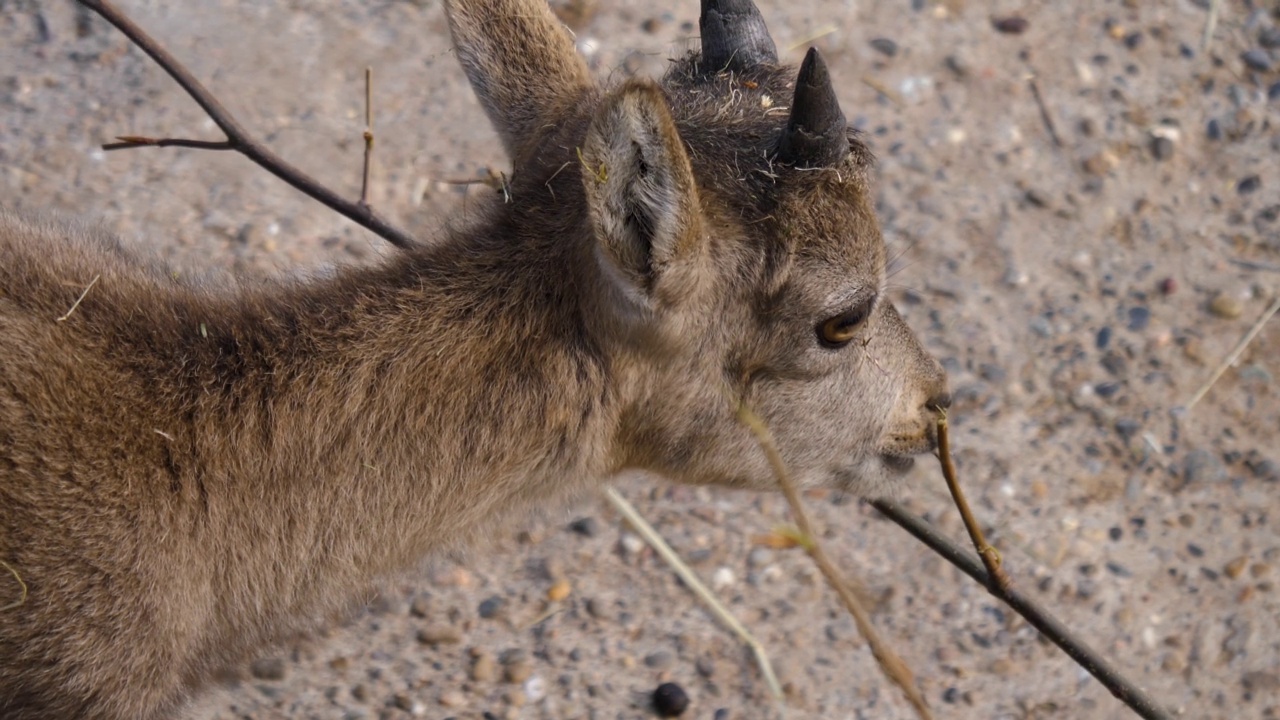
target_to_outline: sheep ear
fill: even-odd
[[[466,75],[511,158],[517,165],[525,154],[537,148],[547,127],[564,116],[565,111],[594,88],[588,68],[576,50],[569,32],[553,14],[546,0],[446,0],[445,8],[455,49]]]
[[[603,259],[629,287],[630,294],[651,297],[656,283],[667,267],[687,254],[698,236],[698,196],[690,162],[662,91],[650,80],[632,80],[607,96],[597,111],[588,130],[582,150],[583,178],[588,208]]]

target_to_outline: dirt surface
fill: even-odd
[[[948,367],[957,400],[951,416],[962,476],[1017,581],[1185,718],[1280,718],[1280,400],[1280,319],[1267,326],[1197,405],[1188,402],[1277,295],[1280,260],[1280,18],[1238,0],[1225,1],[1208,52],[1201,46],[1208,2],[762,2],[763,13],[785,59],[797,63],[810,43],[825,52],[848,118],[865,131],[879,158],[879,210],[901,268],[891,280],[903,314]],[[473,558],[434,559],[350,619],[248,666],[193,709],[193,718],[649,718],[648,695],[661,681],[679,682],[693,699],[687,718],[767,718],[768,696],[750,656],[599,499],[548,520],[515,527]],[[241,272],[312,271],[332,263],[371,262],[390,251],[385,244],[296,193],[237,155],[181,150],[102,152],[98,144],[123,133],[219,138],[213,126],[165,75],[112,28],[65,2],[0,0],[0,203],[57,210],[95,220],[185,266]],[[277,151],[346,194],[359,192],[364,66],[375,67],[378,144],[373,200],[385,213],[425,234],[487,188],[445,185],[507,164],[451,53],[438,1],[122,3]],[[938,718],[1118,718],[1131,716],[1095,681],[977,586],[866,506],[847,497],[810,498],[830,551],[872,589],[877,624],[909,663]],[[781,497],[673,487],[655,478],[624,478],[618,485],[762,640],[786,685],[789,718],[913,718],[909,706],[882,677],[853,626],[801,553],[760,548],[752,540],[788,519]],[[576,37],[602,78],[661,72],[667,58],[695,46],[696,1],[604,4]],[[913,474],[903,499],[958,538],[962,531],[934,464],[923,462]],[[1002,32],[992,20],[1023,17],[1023,33]]]

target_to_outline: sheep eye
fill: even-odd
[[[853,340],[861,326],[869,316],[873,301],[869,300],[857,307],[846,311],[822,321],[817,328],[818,339],[824,347],[835,349],[843,347]]]

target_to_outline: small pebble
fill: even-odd
[[[1176,279],[1172,277],[1167,277],[1159,281],[1158,288],[1162,295],[1168,296],[1174,294],[1177,290],[1178,285]]]
[[[1137,306],[1128,309],[1128,322],[1127,326],[1128,330],[1137,332],[1146,329],[1149,323],[1150,317],[1150,312],[1148,308],[1141,306]]]
[[[1215,118],[1208,121],[1206,128],[1206,138],[1212,141],[1218,141],[1223,137],[1223,133],[1220,121]]]
[[[568,580],[562,579],[552,584],[547,593],[547,598],[554,602],[558,602],[567,598],[572,593],[572,587]]]
[[[1044,192],[1035,188],[1030,188],[1025,191],[1025,199],[1032,205],[1039,208],[1046,208],[1050,206],[1051,200],[1049,196]]]
[[[683,714],[689,706],[690,702],[687,694],[682,687],[674,683],[669,682],[662,684],[655,689],[652,695],[654,709],[660,717],[677,717]]]
[[[492,619],[497,617],[502,614],[506,605],[506,601],[503,597],[495,595],[485,599],[480,602],[478,608],[478,614],[481,619]]]
[[[459,630],[451,625],[441,624],[434,624],[420,629],[417,634],[417,639],[420,643],[428,645],[456,644],[462,640],[462,636]]]
[[[430,614],[430,601],[427,596],[417,596],[412,602],[410,606],[410,612],[414,617],[425,618]]]
[[[518,684],[523,683],[533,675],[534,668],[532,663],[526,659],[522,658],[517,660],[505,663],[503,667],[503,676],[505,681],[512,684]]]
[[[599,528],[599,522],[593,517],[589,516],[572,521],[569,526],[570,530],[580,535],[587,537],[593,537],[597,535]]]
[[[898,51],[898,46],[896,42],[888,38],[880,37],[871,40],[869,44],[877,51],[888,57],[895,57]]]
[[[1260,72],[1270,72],[1275,66],[1275,62],[1267,51],[1259,48],[1255,48],[1244,52],[1240,56],[1245,65],[1251,69]]]
[[[1236,579],[1240,577],[1245,570],[1249,559],[1245,556],[1240,556],[1227,563],[1224,567],[1224,574],[1231,579]]]
[[[992,21],[993,27],[999,32],[1007,34],[1020,34],[1026,31],[1029,27],[1029,23],[1025,18],[1018,16],[1005,16],[1007,17],[995,18]]]
[[[1243,304],[1235,295],[1228,293],[1220,293],[1210,300],[1209,309],[1213,315],[1226,319],[1235,319],[1240,317],[1243,313]]]
[[[260,680],[275,681],[284,680],[286,673],[286,666],[283,659],[276,657],[270,658],[263,658],[253,661],[250,666],[250,672],[252,676]]]
[[[1280,48],[1280,26],[1273,25],[1262,29],[1259,33],[1258,40],[1260,45],[1265,48],[1274,49]]]
[[[1111,337],[1111,327],[1104,326],[1097,331],[1095,338],[1095,347],[1099,350],[1105,350],[1109,345]]]
[[[1245,177],[1238,182],[1236,188],[1239,195],[1249,195],[1261,188],[1261,180],[1260,176],[1255,174]]]
[[[497,662],[491,654],[487,653],[481,653],[475,657],[470,669],[470,676],[473,681],[480,682],[490,682],[496,679],[498,674]]]
[[[1151,151],[1156,160],[1165,161],[1172,157],[1174,152],[1174,144],[1172,140],[1164,135],[1153,137],[1151,141]]]

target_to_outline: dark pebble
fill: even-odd
[[[668,682],[660,685],[653,693],[652,700],[655,711],[662,717],[677,717],[684,713],[690,703],[688,696],[682,687],[674,683]]]
[[[1112,332],[1110,327],[1104,326],[1098,330],[1095,339],[1095,345],[1098,350],[1105,350],[1109,345]]]
[[[1007,375],[1006,371],[998,365],[987,363],[982,363],[979,368],[979,374],[984,380],[994,383],[1001,383],[1006,379]]]
[[[1138,31],[1134,31],[1125,36],[1123,42],[1128,49],[1133,50],[1140,46],[1144,37],[1142,32]]]
[[[1141,429],[1141,424],[1135,420],[1127,418],[1121,418],[1115,422],[1115,429],[1123,438],[1128,439],[1134,437]]]
[[[588,537],[593,537],[597,535],[599,529],[599,525],[595,518],[589,516],[572,521],[569,526],[569,529],[578,534]]]
[[[1180,55],[1185,59],[1191,59],[1195,57],[1195,52],[1193,48],[1185,43],[1180,44],[1179,51]]]
[[[713,716],[713,720],[729,720],[730,716],[730,711],[726,708],[720,708],[715,711]]]
[[[1148,326],[1150,318],[1150,311],[1145,307],[1141,306],[1133,307],[1128,310],[1128,322],[1127,326],[1130,331],[1142,331]]]
[[[1276,81],[1268,88],[1267,95],[1269,101],[1280,101],[1280,81]]]
[[[1109,398],[1113,396],[1119,391],[1120,387],[1119,383],[1111,382],[1104,382],[1096,385],[1094,389],[1095,393],[1102,398]]]
[[[1123,529],[1118,526],[1114,526],[1109,529],[1108,536],[1113,541],[1120,541],[1123,537]]]
[[[286,672],[286,667],[284,661],[280,658],[262,658],[251,663],[250,668],[251,675],[259,680],[278,681],[284,679]]]
[[[949,704],[954,704],[960,700],[961,694],[959,690],[955,687],[949,687],[943,692],[942,697],[943,701]]]
[[[1264,28],[1259,32],[1258,41],[1261,46],[1272,49],[1280,48],[1280,27],[1274,26]]]
[[[1122,577],[1126,578],[1132,576],[1132,572],[1123,566],[1112,561],[1107,561],[1106,566],[1107,570],[1117,577]]]
[[[1187,550],[1192,556],[1197,558],[1201,557],[1205,554],[1203,549],[1199,546],[1193,543],[1187,543]]]
[[[1275,63],[1268,52],[1260,48],[1257,48],[1246,51],[1241,54],[1241,60],[1251,69],[1260,72],[1269,72],[1275,67]]]
[[[1177,282],[1175,278],[1171,277],[1168,277],[1161,280],[1158,286],[1159,290],[1162,294],[1167,296],[1175,293],[1177,289]]]
[[[898,46],[896,42],[891,39],[881,37],[870,40],[870,46],[887,57],[895,57],[898,51]]]
[[[1280,463],[1270,459],[1253,460],[1245,463],[1256,477],[1267,482],[1280,482]]]
[[[505,607],[506,602],[503,597],[494,595],[479,602],[478,613],[481,618],[486,619],[492,619],[499,616]]]
[[[1155,159],[1162,161],[1168,160],[1173,156],[1174,150],[1174,144],[1168,137],[1162,136],[1155,136],[1151,142],[1151,151]]]
[[[1006,17],[992,19],[993,26],[998,32],[1009,34],[1021,34],[1027,30],[1029,26],[1029,22],[1024,18],[1019,16],[1010,16]]]
[[[1221,139],[1223,135],[1221,124],[1218,119],[1210,119],[1206,126],[1206,137],[1212,141],[1217,141]]]
[[[1261,186],[1261,181],[1260,176],[1255,174],[1246,177],[1240,180],[1237,186],[1237,192],[1241,195],[1248,195],[1258,190]]]
[[[1025,197],[1028,203],[1040,208],[1045,208],[1049,206],[1051,201],[1049,197],[1042,191],[1034,188],[1030,188],[1025,193]]]

